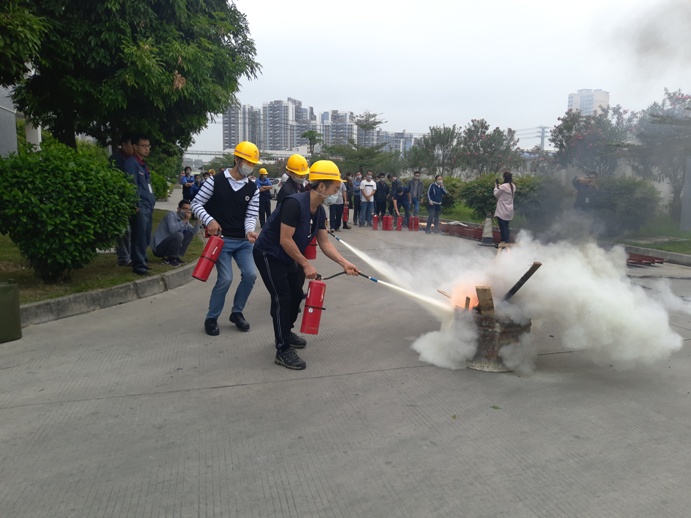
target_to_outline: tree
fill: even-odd
[[[424,169],[433,174],[450,174],[459,166],[459,155],[460,151],[458,143],[460,135],[459,131],[455,125],[448,127],[444,125],[440,127],[436,126],[430,127],[429,133],[424,135],[409,152],[407,156],[411,166],[415,169]]]
[[[208,114],[221,113],[233,102],[240,76],[255,77],[259,69],[245,16],[225,0],[177,0],[173,2],[110,0],[106,2],[84,2],[80,0],[36,0],[28,4],[32,15],[46,20],[51,29],[45,33],[33,63],[34,73],[18,83],[13,96],[16,105],[33,123],[48,127],[59,142],[75,147],[75,134],[81,133],[93,136],[102,144],[114,143],[124,131],[145,132],[157,146],[163,143],[184,150],[191,142],[193,136],[206,126]]]
[[[0,86],[9,87],[14,85],[30,72],[30,65],[35,59],[39,52],[41,42],[48,28],[47,20],[36,15],[31,10],[32,2],[25,0],[4,0],[0,9]]]
[[[388,121],[378,118],[381,114],[372,113],[367,110],[361,114],[356,116],[353,123],[359,128],[357,142],[360,146],[366,146],[371,143],[370,132],[374,131]]]
[[[681,213],[681,196],[683,191],[686,159],[691,152],[691,96],[683,93],[679,90],[673,92],[666,89],[662,102],[655,102],[642,112],[634,130],[637,143],[630,147],[630,163],[635,172],[644,179],[650,179],[668,184],[672,195],[669,212],[675,221],[679,221]]]
[[[215,157],[211,160],[204,166],[204,170],[207,171],[210,169],[214,169],[218,173],[222,168],[231,167],[234,163],[235,159],[233,153],[225,153],[220,157]]]
[[[368,147],[359,145],[355,142],[351,140],[346,144],[342,144],[330,146],[325,146],[322,150],[322,157],[334,160],[339,163],[339,167],[344,171],[364,171],[371,170],[376,171],[380,169],[390,158],[391,153],[381,151],[385,144],[380,144]]]
[[[314,130],[309,130],[302,133],[301,138],[307,139],[309,144],[309,151],[310,155],[314,155],[314,149],[316,145],[323,142],[321,134]]]
[[[510,128],[504,131],[497,127],[490,132],[488,123],[483,119],[472,119],[464,129],[460,137],[460,160],[464,168],[475,175],[480,176],[487,174],[495,174],[503,170],[517,168],[524,164],[518,145],[518,140],[515,136],[515,131]]]
[[[628,142],[631,130],[637,117],[637,113],[624,110],[618,105],[612,108],[606,108],[594,115],[583,115],[579,111],[569,110],[559,119],[560,123],[551,130],[550,142],[556,147],[555,159],[562,167],[573,166],[585,172],[593,171],[604,177],[613,176],[618,164],[618,160],[624,155],[623,151]]]

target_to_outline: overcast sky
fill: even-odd
[[[543,126],[552,127],[566,110],[568,94],[584,88],[609,90],[611,104],[638,111],[663,98],[665,87],[691,92],[691,0],[586,0],[567,2],[551,0],[437,0],[415,1],[350,0],[341,3],[318,0],[237,0],[236,5],[247,17],[262,71],[257,80],[242,79],[238,98],[241,103],[261,107],[263,102],[294,97],[319,112],[330,110],[379,113],[386,122],[381,128],[391,131],[427,132],[430,126],[457,124],[463,128],[472,118],[484,118],[493,127],[521,129]],[[197,136],[191,149],[215,151],[222,148],[221,118]],[[537,144],[538,140],[523,140],[519,145],[528,148]]]

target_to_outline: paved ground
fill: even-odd
[[[691,436],[691,361],[687,348],[658,365],[622,372],[594,365],[579,353],[556,350],[546,328],[535,336],[542,352],[531,377],[463,370],[451,371],[420,363],[409,343],[440,325],[414,303],[364,279],[339,277],[329,283],[322,329],[303,352],[309,368],[298,373],[274,365],[268,295],[258,281],[245,313],[253,328],[243,335],[223,319],[220,337],[207,337],[201,329],[211,285],[196,282],[148,299],[23,329],[23,340],[0,345],[0,517],[266,517],[270,516],[483,517],[689,517],[691,468],[687,451]],[[478,248],[474,242],[407,232],[379,233],[357,228],[340,235],[375,256],[394,249],[404,253],[457,253],[459,245]],[[631,269],[644,285],[651,275],[673,278],[676,293],[691,295],[691,270],[676,266]],[[691,336],[691,318],[673,314],[674,328],[687,339]],[[339,270],[320,254],[317,265],[325,275]]]

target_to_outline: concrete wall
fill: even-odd
[[[15,109],[9,96],[9,93],[7,89],[0,87],[0,156],[5,156],[12,152],[17,152],[16,117]]]

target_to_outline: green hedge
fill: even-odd
[[[110,248],[126,226],[136,204],[135,186],[131,185],[120,171],[111,167],[104,153],[96,153],[91,149],[77,151],[57,143],[44,144],[43,150],[35,152],[26,150],[0,159],[0,212],[0,233],[9,236],[40,278],[47,282],[61,281],[69,276],[70,271],[85,266],[96,256],[98,250]]]

